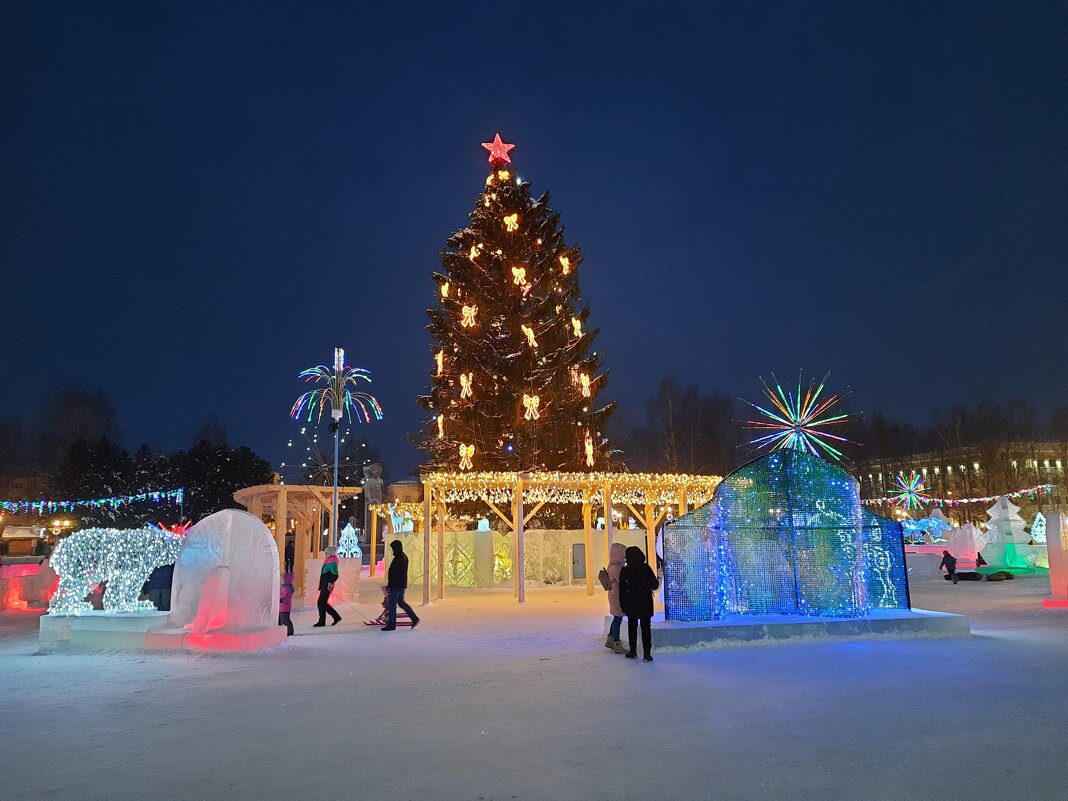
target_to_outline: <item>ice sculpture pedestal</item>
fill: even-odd
[[[916,609],[874,609],[864,617],[852,618],[804,617],[793,615],[731,615],[717,621],[665,621],[662,612],[653,616],[652,633],[654,649],[680,650],[713,648],[729,645],[743,645],[762,642],[879,636],[896,637],[970,637],[970,627],[967,616]],[[621,641],[628,646],[627,620],[621,628]],[[604,632],[606,637],[613,617],[605,615]]]
[[[286,641],[286,629],[280,626],[245,632],[220,632],[196,633],[180,628],[169,627],[169,613],[156,611],[140,613],[120,613],[94,611],[76,615],[45,615],[40,618],[39,650],[44,653],[77,650],[201,650],[239,652],[250,652],[277,646]]]
[[[170,613],[157,611],[137,612],[114,612],[96,610],[77,615],[45,615],[40,618],[39,639],[39,649],[43,652],[62,651],[74,649],[95,650],[138,650],[146,648],[146,641],[151,631],[165,627]]]

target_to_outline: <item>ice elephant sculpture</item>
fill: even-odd
[[[98,583],[107,582],[102,602],[106,612],[133,612],[156,611],[152,602],[138,600],[143,585],[154,569],[175,562],[182,543],[181,537],[157,528],[147,528],[125,530],[93,528],[76,532],[59,542],[49,560],[50,567],[59,575],[59,583],[49,605],[49,615],[76,615],[93,610],[84,599]]]
[[[258,517],[238,510],[224,510],[204,518],[189,530],[175,564],[170,625],[197,634],[245,633],[263,630],[278,631],[278,602],[279,563],[276,543],[270,532]]]

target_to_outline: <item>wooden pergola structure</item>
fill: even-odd
[[[512,534],[514,594],[519,603],[525,602],[524,528],[546,503],[573,503],[582,505],[586,594],[594,595],[593,532],[593,510],[603,508],[605,553],[613,541],[613,509],[626,507],[646,532],[646,548],[652,562],[655,551],[656,529],[670,508],[677,507],[677,515],[685,514],[691,505],[701,505],[711,498],[720,476],[631,473],[498,472],[433,473],[422,474],[423,493],[422,514],[412,519],[423,532],[423,563],[428,574],[431,563],[431,529],[436,531],[437,555],[436,598],[444,597],[445,571],[444,540],[447,503],[482,501],[500,518]],[[386,511],[385,505],[376,505],[372,510],[372,576],[375,568],[378,515]],[[431,576],[427,575],[423,583],[423,605],[430,602]]]
[[[296,536],[294,566],[294,579],[296,594],[304,595],[304,564],[307,556],[318,556],[320,552],[320,538],[318,530],[321,510],[325,510],[330,518],[329,524],[331,532],[337,529],[332,510],[332,486],[269,484],[250,487],[236,491],[233,496],[235,501],[246,507],[249,513],[261,518],[267,515],[273,516],[275,521],[274,534],[278,550],[281,571],[284,564],[285,535],[292,519]],[[339,504],[342,499],[356,496],[363,492],[362,487],[348,487],[338,486]]]

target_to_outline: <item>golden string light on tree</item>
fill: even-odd
[[[539,411],[540,397],[536,395],[532,396],[524,393],[523,398],[523,404],[525,408],[525,419],[529,421],[539,419],[540,415]]]

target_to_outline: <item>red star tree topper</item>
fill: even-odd
[[[510,164],[511,160],[508,154],[516,145],[503,142],[499,134],[500,133],[496,133],[493,141],[480,144],[489,152],[488,162],[492,164]]]

